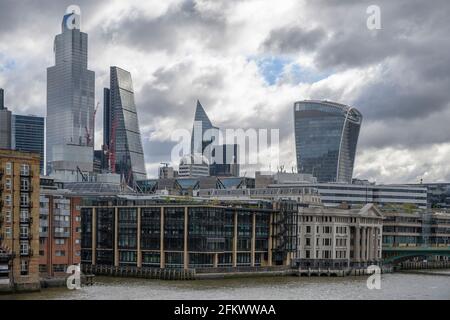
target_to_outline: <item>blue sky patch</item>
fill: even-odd
[[[305,68],[300,65],[295,63],[293,59],[271,56],[273,57],[250,57],[248,61],[254,61],[257,65],[265,81],[269,85],[275,85],[280,77],[284,76],[288,77],[293,84],[306,83],[313,83],[329,77],[332,73],[330,72],[318,72]]]

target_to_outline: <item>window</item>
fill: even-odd
[[[8,206],[12,206],[12,199],[11,195],[5,195],[5,205]]]
[[[6,232],[5,230],[6,236],[6,238],[11,239],[12,237],[12,228],[10,227],[6,227]]]
[[[12,221],[12,217],[11,212],[12,211],[8,210],[6,212],[6,223],[11,223]]]
[[[5,188],[7,191],[11,191],[12,187],[12,183],[11,178],[6,178],[5,183]]]
[[[29,206],[29,194],[27,193],[21,193],[20,196],[20,205],[23,206]]]
[[[20,189],[21,191],[25,191],[26,192],[30,190],[30,182],[28,178],[21,178],[20,185]]]
[[[20,261],[20,265],[21,275],[23,276],[28,275],[28,267],[29,265],[27,260],[22,260]]]
[[[7,164],[6,162],[6,168],[5,166],[6,170],[4,171],[6,171],[6,175],[11,175],[12,173],[12,163],[8,162]]]
[[[23,255],[28,255],[29,253],[29,242],[27,241],[20,241],[20,254]]]
[[[76,233],[81,233],[81,227],[77,227],[76,229]]]
[[[307,246],[311,246],[311,238],[307,238],[305,239],[306,241],[305,245]]]
[[[20,237],[23,238],[28,238],[29,236],[29,227],[27,226],[20,226]]]
[[[81,221],[81,217],[79,216],[78,215],[75,219],[75,221],[80,222]]]
[[[20,174],[24,176],[28,176],[30,172],[30,168],[28,164],[21,164],[20,170]]]
[[[46,273],[47,271],[47,265],[39,265],[39,272],[42,273]]]
[[[306,226],[306,232],[307,234],[311,233],[311,226]]]
[[[55,244],[58,245],[64,245],[65,243],[65,239],[55,239]]]
[[[65,255],[65,251],[61,250],[57,250],[55,253],[56,256],[59,257],[64,257]]]
[[[81,242],[81,240],[80,239],[76,239],[75,242],[75,244],[80,244]]]
[[[27,209],[21,209],[20,214],[20,222],[23,223],[28,223],[29,221],[29,210]]]
[[[53,271],[56,272],[65,272],[66,270],[66,265],[53,265]]]

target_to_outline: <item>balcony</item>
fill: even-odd
[[[31,201],[27,203],[22,203],[21,201],[20,206],[20,207],[25,208],[33,209],[31,208],[33,208],[33,204]]]
[[[20,255],[22,257],[32,257],[33,255],[33,251],[34,250],[30,249],[26,252],[21,252]]]
[[[20,192],[25,193],[31,193],[33,192],[33,188],[30,184],[28,187],[22,187],[20,188]]]
[[[33,222],[33,218],[31,217],[27,217],[29,218],[20,218],[20,224],[32,224]]]

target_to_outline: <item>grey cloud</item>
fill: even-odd
[[[226,34],[226,22],[224,16],[210,15],[206,12],[202,12],[198,9],[195,1],[189,0],[185,0],[179,5],[172,5],[165,15],[152,19],[150,19],[138,13],[138,17],[126,18],[106,28],[103,34],[103,38],[107,41],[113,41],[122,45],[128,45],[144,51],[161,51],[174,52],[184,41],[188,40],[196,39],[211,47],[217,47],[223,45]]]
[[[292,26],[290,27],[284,27],[271,31],[269,35],[263,43],[261,49],[265,52],[270,52],[276,54],[297,54],[302,51],[310,51],[316,49],[319,44],[326,38],[326,32],[322,29],[318,28],[310,30],[306,30],[299,26]]]

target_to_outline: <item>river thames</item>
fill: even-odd
[[[23,300],[35,299],[40,300],[74,300],[135,300],[139,299],[146,300],[172,300],[269,300],[278,299],[282,300],[329,299],[345,300],[376,299],[388,300],[401,299],[450,299],[450,271],[447,275],[409,274],[399,273],[381,275],[381,290],[369,290],[366,285],[367,277],[355,277],[335,278],[323,277],[319,278],[278,277],[245,278],[233,279],[186,281],[162,281],[152,280],[97,277],[94,286],[85,286],[81,290],[71,291],[65,288],[44,289],[39,293],[8,295],[0,296],[0,300],[4,299]]]

